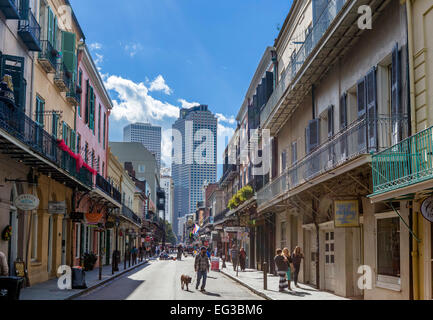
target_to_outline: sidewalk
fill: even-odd
[[[293,291],[279,292],[278,288],[279,284],[279,277],[268,274],[267,286],[268,290],[263,290],[263,272],[251,269],[246,269],[245,273],[239,270],[238,277],[233,269],[233,265],[226,262],[227,268],[221,269],[221,272],[225,275],[244,286],[260,296],[268,300],[349,300],[349,299],[338,296],[328,292],[320,291],[310,286],[298,283],[301,288],[296,288],[294,285],[293,280],[291,286]]]
[[[103,266],[102,271],[102,280],[99,280],[99,267],[85,273],[87,289],[60,290],[57,286],[58,279],[52,279],[42,283],[37,284],[28,288],[22,288],[20,295],[20,300],[65,300],[72,299],[96,288],[136,268],[147,264],[150,260],[146,260],[141,263],[140,262],[134,266],[128,267],[128,262],[125,270],[124,267],[124,263],[119,264],[119,271],[112,274],[112,265]]]

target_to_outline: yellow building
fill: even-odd
[[[428,205],[432,199],[432,191],[431,186],[433,175],[433,164],[431,159],[432,149],[431,141],[433,132],[433,55],[433,39],[430,34],[433,29],[433,2],[429,0],[407,0],[402,2],[406,7],[408,27],[408,53],[410,97],[410,115],[412,132],[412,137],[374,156],[373,163],[374,194],[370,198],[375,203],[409,199],[408,207],[410,211],[410,215],[406,222],[410,226],[412,250],[410,254],[412,271],[411,275],[412,284],[411,297],[416,300],[420,299],[433,300],[433,245],[432,241],[433,225],[433,214]]]

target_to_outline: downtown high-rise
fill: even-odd
[[[209,110],[207,105],[201,105],[187,109],[181,109],[179,118],[172,126],[174,139],[173,146],[172,176],[174,185],[174,192],[173,215],[176,221],[173,221],[174,231],[178,233],[178,225],[177,220],[185,215],[195,213],[197,202],[203,201],[202,188],[205,182],[210,183],[216,182],[217,170],[217,117]],[[176,140],[181,138],[182,142]]]
[[[128,125],[124,129],[124,133],[123,142],[138,142],[143,144],[150,152],[154,154],[157,161],[158,167],[161,168],[161,127],[153,125],[149,123],[137,123]]]

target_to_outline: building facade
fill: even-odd
[[[160,180],[160,184],[165,193],[165,216],[167,221],[171,224],[173,224],[173,206],[172,208],[173,200],[173,195],[174,187],[172,178],[168,175],[161,175]]]
[[[153,125],[149,123],[137,123],[128,125],[124,129],[124,133],[123,142],[137,142],[142,143],[145,148],[154,154],[157,161],[158,167],[161,168],[161,127]]]

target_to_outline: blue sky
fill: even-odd
[[[194,103],[208,104],[212,112],[220,114],[219,136],[230,135],[235,124],[233,120],[242,104],[245,94],[258,63],[266,47],[272,45],[278,34],[278,26],[282,26],[291,4],[291,0],[220,0],[216,1],[196,0],[131,0],[125,1],[103,0],[70,0],[74,10],[86,37],[86,41],[98,66],[115,104],[110,121],[110,141],[122,141],[124,124],[135,121],[148,121],[168,129],[177,118],[179,108]],[[169,148],[163,142],[163,160],[168,161]],[[218,157],[222,153],[225,139],[219,139]]]

